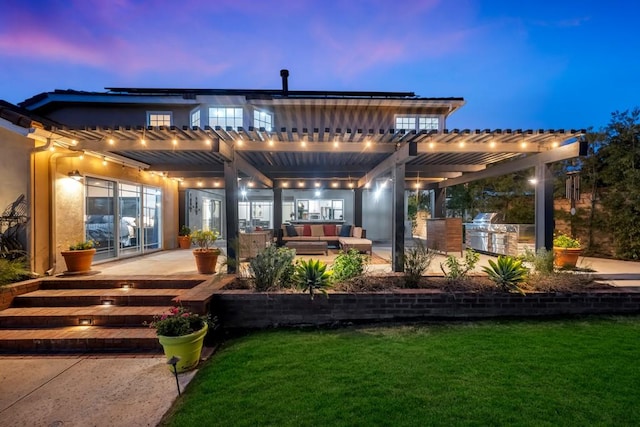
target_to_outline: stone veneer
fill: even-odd
[[[501,317],[530,317],[587,314],[640,314],[640,288],[615,288],[611,290],[567,293],[532,293],[525,296],[505,293],[454,293],[435,290],[404,290],[362,294],[332,293],[327,297],[318,294],[313,300],[306,294],[257,293],[244,290],[227,290],[215,292],[212,301],[212,312],[222,321],[225,328],[261,328],[282,326],[327,325],[335,323],[449,319],[453,320]]]

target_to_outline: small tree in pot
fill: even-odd
[[[561,268],[575,268],[577,263],[578,258],[582,253],[580,241],[564,234],[560,234],[555,236],[553,241],[554,263],[555,266]]]
[[[178,238],[178,242],[180,249],[189,249],[191,246],[191,239],[190,235],[191,233],[191,229],[186,225],[182,225],[179,231]]]
[[[96,252],[94,240],[86,240],[88,241],[83,241],[70,245],[68,250],[61,251],[61,254],[64,258],[67,269],[65,273],[70,274],[82,274],[90,271],[93,258]]]
[[[191,233],[191,240],[197,247],[193,252],[196,262],[198,272],[202,274],[210,274],[215,273],[215,269],[218,257],[221,253],[219,249],[213,246],[215,242],[219,237],[219,233],[214,230],[196,230]]]

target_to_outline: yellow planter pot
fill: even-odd
[[[178,372],[184,372],[196,367],[199,361],[204,339],[208,330],[208,326],[206,323],[204,328],[191,334],[182,336],[174,337],[163,336],[159,335],[158,338],[160,343],[163,347],[167,360],[175,356],[179,357],[180,359],[176,366]],[[169,364],[169,369],[173,372],[173,366]]]

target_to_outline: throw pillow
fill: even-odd
[[[312,236],[311,226],[309,224],[305,224],[303,227],[303,236]]]
[[[298,235],[294,226],[292,225],[287,225],[286,227],[287,235],[290,237],[294,237],[298,236]]]
[[[323,231],[323,226],[321,225],[311,225],[311,236],[316,237],[320,237],[324,236]]]
[[[362,227],[354,227],[353,230],[353,237],[357,238],[361,238],[362,236]]]
[[[340,231],[340,237],[350,237],[351,235],[351,230],[352,226],[350,225],[342,225]]]
[[[324,225],[323,226],[323,231],[325,236],[336,236],[336,226],[332,224],[326,224]]]

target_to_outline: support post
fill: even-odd
[[[394,166],[392,171],[393,179],[393,190],[392,198],[393,202],[392,217],[393,222],[392,231],[392,252],[393,272],[404,272],[404,247],[405,243],[404,238],[404,218],[405,209],[404,205],[405,199],[405,163]]]
[[[225,162],[224,167],[226,218],[227,259],[227,272],[231,274],[235,273],[239,262],[239,258],[236,252],[239,242],[238,200],[238,175],[236,166],[234,162]]]
[[[273,204],[274,236],[277,236],[277,232],[281,229],[282,223],[282,205],[283,207],[282,200],[282,188],[273,188],[274,199]]]
[[[358,227],[362,227],[363,207],[363,193],[364,189],[361,187],[354,190],[354,225]]]
[[[430,195],[431,199],[430,201],[431,209],[431,218],[440,218],[444,217],[444,208],[446,196],[446,188],[434,188]]]
[[[535,168],[536,183],[535,192],[535,249],[544,248],[551,251],[553,244],[554,215],[553,208],[553,178],[547,163],[539,163]]]

